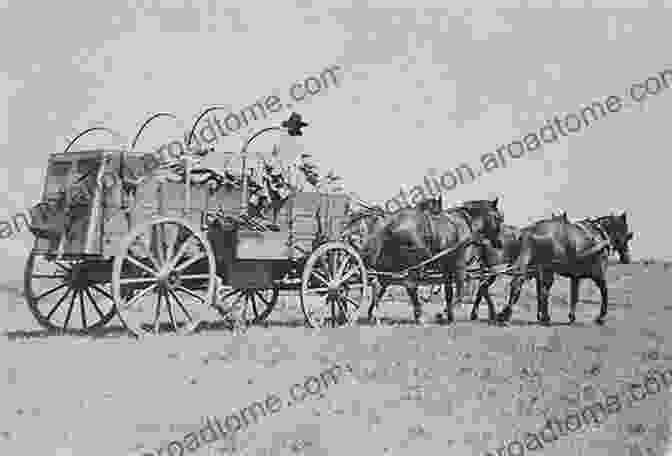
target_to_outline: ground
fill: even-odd
[[[469,307],[456,310],[457,324],[417,326],[409,322],[412,312],[402,293],[382,302],[378,315],[386,317],[378,328],[363,324],[316,333],[303,327],[297,299],[286,298],[286,307],[272,313],[270,327],[254,327],[242,335],[217,327],[192,335],[139,342],[113,329],[100,338],[47,335],[37,327],[19,294],[6,289],[0,318],[5,336],[0,340],[4,369],[0,384],[0,455],[113,456],[146,454],[201,428],[204,416],[225,417],[274,393],[283,400],[282,408],[224,440],[219,440],[183,454],[210,455],[238,454],[253,455],[413,455],[485,455],[542,428],[546,417],[564,417],[572,407],[580,408],[621,390],[624,383],[642,383],[648,368],[672,368],[672,350],[664,346],[672,311],[666,292],[672,269],[661,263],[613,266],[609,271],[610,303],[607,324],[602,328],[591,323],[599,308],[599,291],[591,284],[583,283],[575,326],[567,326],[568,280],[558,278],[552,295],[550,328],[537,325],[533,283],[527,285],[509,327],[488,326],[486,307],[481,308],[482,321],[469,322]],[[565,436],[539,450],[521,450],[526,454],[607,456],[665,455],[672,403],[669,388],[607,417],[602,424]],[[352,370],[301,403],[286,404],[292,385],[321,374],[336,363]],[[441,309],[439,300],[424,306],[430,317]],[[504,286],[498,282],[497,305],[502,306]],[[514,444],[512,453],[501,450],[499,454],[523,454]]]

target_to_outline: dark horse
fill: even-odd
[[[601,309],[594,323],[602,325],[607,314],[608,294],[606,279],[607,260],[612,249],[618,253],[622,264],[630,263],[629,241],[634,237],[629,230],[625,211],[622,215],[613,215],[588,219],[573,223],[562,217],[558,217],[538,222],[522,230],[520,240],[520,254],[514,264],[514,270],[519,274],[512,280],[509,300],[505,308],[498,314],[498,320],[503,323],[510,320],[513,306],[519,299],[522,286],[527,277],[528,267],[536,267],[538,307],[537,316],[538,320],[545,324],[549,324],[548,300],[554,280],[554,273],[571,279],[571,293],[569,320],[571,325],[575,320],[575,312],[581,278],[591,278],[601,292]]]
[[[499,238],[502,248],[496,248],[488,243],[484,243],[480,246],[478,259],[482,267],[487,270],[499,266],[511,266],[519,256],[521,248],[521,229],[511,225],[503,224],[501,230]],[[472,321],[478,319],[478,309],[481,301],[484,297],[488,305],[490,323],[496,320],[495,307],[490,295],[489,290],[499,276],[496,272],[490,271],[494,272],[480,281],[478,291],[472,309],[470,317]],[[563,220],[568,221],[567,212],[561,212],[559,215],[553,214],[552,219]]]
[[[422,311],[417,292],[419,283],[425,278],[419,264],[443,252],[449,252],[426,265],[425,269],[436,269],[440,272],[446,293],[446,303],[445,314],[448,322],[453,321],[452,298],[452,281],[456,281],[458,303],[464,298],[463,288],[466,265],[472,244],[481,242],[484,238],[490,240],[495,246],[499,246],[498,237],[503,217],[498,208],[498,199],[469,201],[458,207],[442,211],[437,206],[420,205],[414,208],[402,208],[386,216],[374,224],[373,229],[366,237],[361,248],[362,259],[368,267],[380,273],[368,314],[369,320],[374,321],[373,312],[389,284],[400,282],[405,287],[413,305],[415,322],[419,322]],[[414,268],[401,276],[400,273],[407,268]]]

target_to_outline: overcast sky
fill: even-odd
[[[398,193],[400,186],[421,184],[428,168],[451,169],[466,161],[478,165],[479,156],[539,128],[555,114],[578,112],[582,105],[614,95],[624,96],[630,85],[671,67],[669,49],[670,10],[649,7],[646,1],[535,1],[532,9],[524,2],[497,2],[510,8],[475,7],[476,2],[414,2],[417,8],[397,7],[400,2],[318,2],[246,1],[235,7],[223,7],[220,2],[172,1],[154,2],[13,2],[0,13],[3,55],[0,88],[6,101],[0,115],[0,141],[5,159],[1,211],[7,216],[31,206],[39,198],[48,154],[62,151],[69,137],[88,127],[101,124],[120,131],[130,141],[141,123],[155,111],[174,112],[185,122],[181,127],[167,118],[152,124],[137,148],[148,151],[170,137],[180,137],[203,108],[215,104],[229,105],[234,111],[274,93],[286,101],[289,86],[332,65],[341,65],[341,84],[293,107],[310,123],[299,143],[325,168],[335,168],[347,187],[369,200],[381,202]],[[606,214],[613,210],[627,210],[634,232],[633,257],[672,258],[668,184],[672,88],[626,111],[612,114],[578,133],[445,194],[448,203],[500,195],[507,222],[520,225],[563,209],[573,218]],[[25,231],[12,239],[0,240],[0,248],[23,265],[32,236]],[[218,153],[240,149],[242,139],[253,131],[246,128],[218,143]],[[291,112],[283,110],[250,126],[255,130],[281,122]],[[270,134],[251,148],[266,152],[279,137]],[[97,135],[82,141],[83,145],[110,145],[108,137]]]

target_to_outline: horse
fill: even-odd
[[[463,288],[466,264],[471,246],[487,239],[498,247],[498,237],[504,217],[498,208],[498,199],[469,201],[460,206],[443,211],[428,203],[412,208],[401,208],[379,220],[363,242],[360,253],[365,264],[373,270],[382,272],[374,286],[373,298],[368,311],[369,321],[375,321],[373,313],[388,286],[393,282],[400,280],[407,291],[413,305],[415,322],[419,323],[422,311],[417,292],[418,285],[422,278],[422,273],[418,271],[420,264],[437,256],[436,261],[431,261],[437,266],[443,278],[446,301],[445,314],[447,322],[453,322],[452,295],[452,280],[457,283],[458,303],[464,298]],[[400,272],[407,272],[401,277],[397,277]]]
[[[482,267],[489,269],[498,266],[511,266],[518,257],[520,253],[520,241],[521,229],[512,225],[503,224],[499,238],[503,248],[498,249],[486,243],[479,248],[479,260]],[[496,321],[496,316],[494,304],[489,293],[489,289],[497,279],[497,274],[495,273],[481,280],[470,317],[472,321],[478,320],[478,308],[482,299],[485,298],[488,305],[489,315],[489,321],[492,323]],[[550,219],[569,221],[567,212],[563,211],[558,214],[553,213]]]
[[[554,273],[570,279],[570,304],[569,323],[573,324],[576,320],[575,313],[579,290],[580,281],[585,278],[590,278],[601,291],[601,306],[599,315],[594,320],[596,324],[603,325],[607,314],[608,296],[606,273],[608,258],[612,250],[618,253],[621,264],[631,263],[629,244],[635,234],[629,231],[626,213],[619,215],[611,215],[572,222],[562,217],[543,220],[523,229],[520,238],[520,253],[513,266],[519,275],[512,280],[508,302],[497,318],[501,324],[510,321],[513,306],[519,299],[522,286],[527,277],[528,269],[532,266],[536,266],[537,290],[538,303],[537,318],[542,324],[549,325],[548,299],[554,280]]]

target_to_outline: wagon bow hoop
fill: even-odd
[[[106,127],[98,126],[97,127],[93,127],[86,129],[78,134],[71,140],[69,142],[63,152],[63,153],[67,153],[75,142],[82,137],[89,133],[96,131],[104,131],[115,137],[120,138],[123,142],[127,142],[123,135],[117,131]]]
[[[151,121],[159,117],[170,117],[174,119],[179,122],[179,119],[174,114],[170,113],[163,112],[159,112],[151,116],[143,123],[138,131],[135,136],[132,142],[128,147],[128,152],[130,153],[134,151],[135,147],[140,136],[144,130],[148,125]]]

